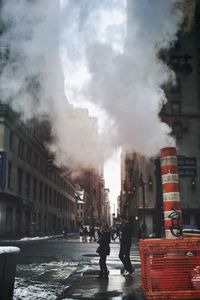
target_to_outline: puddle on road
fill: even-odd
[[[77,266],[78,265],[70,262],[52,262],[50,263],[37,264],[21,265],[17,266],[17,270],[16,274],[15,285],[13,300],[53,300],[57,299],[57,294],[60,294],[62,290],[66,288],[66,281],[69,276],[73,273]]]

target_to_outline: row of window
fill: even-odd
[[[68,193],[73,196],[74,195],[74,191],[72,187],[57,173],[55,168],[53,168],[53,165],[49,166],[48,161],[47,159],[46,161],[36,153],[26,144],[23,141],[19,140],[18,143],[18,154],[20,158],[24,160],[30,165],[37,170],[42,174],[49,178],[49,179]],[[10,130],[10,140],[9,147],[12,152],[14,148],[14,134],[12,130]]]
[[[52,216],[49,214],[47,219],[47,215],[43,215],[43,219],[41,214],[38,215],[38,219],[37,226],[34,228],[31,227],[31,220],[30,213],[26,212],[25,211],[24,220],[24,226],[22,226],[23,215],[21,210],[16,210],[16,211],[11,207],[6,207],[5,224],[5,232],[8,233],[12,233],[13,231],[17,233],[20,233],[22,229],[28,234],[29,233],[36,233],[36,231],[42,231],[40,230],[47,231],[54,231],[57,229],[62,228],[64,223],[64,218],[63,220],[59,219],[56,219],[56,216],[52,215]],[[36,221],[36,216],[37,215],[33,216],[33,221],[37,222]]]
[[[68,203],[66,198],[62,194],[50,187],[46,184],[39,180],[35,177],[31,176],[31,174],[27,172],[25,173],[22,169],[18,167],[17,170],[17,183],[16,189],[17,195],[22,196],[23,196],[28,199],[32,199],[34,201],[44,202],[45,204],[49,204],[49,205],[61,210],[65,209],[68,210]],[[13,162],[9,161],[8,166],[8,188],[12,190],[13,189],[12,182],[12,163]]]

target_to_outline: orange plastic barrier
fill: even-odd
[[[140,241],[141,269],[141,283],[146,299],[200,299],[200,238],[186,238],[184,239],[148,239]]]

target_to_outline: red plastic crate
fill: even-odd
[[[140,241],[141,269],[141,282],[143,290],[147,299],[200,299],[200,239],[198,238],[186,239],[148,239]],[[173,298],[175,294],[177,298]]]

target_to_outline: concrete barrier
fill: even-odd
[[[0,247],[0,300],[9,300],[13,299],[13,294],[15,278],[17,261],[18,256],[21,250],[17,247],[13,247],[3,246],[4,247]]]

